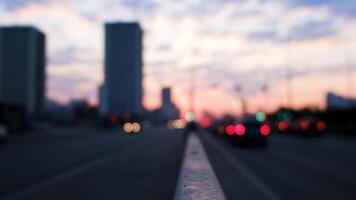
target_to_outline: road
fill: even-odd
[[[356,195],[356,140],[353,138],[341,138],[333,136],[321,138],[307,138],[292,136],[273,136],[269,138],[269,143],[266,149],[241,147],[228,143],[223,138],[213,137],[207,133],[201,135],[213,167],[228,199],[355,199]]]
[[[59,128],[45,132],[36,132],[11,136],[7,144],[0,145],[0,199],[100,199],[172,199],[176,190],[184,149],[184,135],[182,130],[171,130],[164,127],[156,127],[138,134],[124,134],[120,129],[106,130],[83,128]],[[241,147],[228,143],[223,138],[214,136],[205,131],[200,131],[199,135],[212,167],[227,199],[356,199],[356,139],[343,137],[329,136],[321,138],[306,138],[287,136],[273,136],[269,138],[269,145],[265,148],[253,148]]]
[[[124,134],[120,129],[107,131],[97,130],[61,130],[46,134],[21,135],[11,139],[0,148],[0,199],[109,199],[172,199],[173,197],[179,171],[183,147],[183,137],[182,132],[159,128],[155,128],[138,134]]]

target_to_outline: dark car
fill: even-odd
[[[265,146],[267,143],[267,138],[271,133],[271,127],[268,123],[264,122],[259,122],[255,120],[243,120],[235,124],[230,124],[226,126],[226,131],[227,139],[235,143],[239,144],[248,145],[252,144]]]

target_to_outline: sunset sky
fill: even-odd
[[[189,1],[177,0],[9,0],[0,0],[0,25],[34,25],[47,35],[47,97],[65,103],[74,98],[88,98],[93,104],[97,104],[97,89],[103,80],[104,22],[139,21],[144,31],[144,84],[145,94],[144,105],[150,109],[160,106],[160,91],[163,86],[172,86],[176,104],[183,110],[187,109],[192,68],[195,72],[197,96],[196,103],[198,112],[208,111],[219,115],[226,112],[235,113],[231,103],[233,98],[238,95],[246,100],[248,109],[254,111],[261,109],[271,111],[286,103],[286,68],[289,68],[288,79],[293,92],[293,106],[300,108],[305,106],[323,108],[325,104],[325,93],[332,90],[338,94],[356,96],[356,0],[193,0]],[[269,88],[267,98],[262,94],[261,87],[266,82]],[[238,93],[237,87],[242,88]]]

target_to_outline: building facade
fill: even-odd
[[[45,96],[45,35],[35,28],[33,27],[2,27],[0,30],[0,103],[7,105],[17,105],[24,108],[27,116],[39,116],[43,111]]]
[[[109,23],[105,25],[105,78],[103,86],[100,90],[100,111],[102,115],[113,114],[121,115],[125,114],[138,115],[142,114],[142,99],[143,95],[142,82],[142,31],[138,23]]]

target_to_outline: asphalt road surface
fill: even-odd
[[[356,142],[355,138],[345,138],[333,136],[328,136],[320,138],[307,138],[292,136],[273,136],[269,138],[269,144],[265,149],[261,148],[250,148],[237,146],[227,142],[222,137],[214,137],[204,131],[201,135],[208,155],[222,187],[228,199],[328,199],[356,199]]]
[[[181,132],[162,128],[154,128],[139,134],[124,134],[120,129],[108,131],[79,129],[54,131],[47,134],[36,134],[17,136],[11,139],[0,148],[0,199],[52,199],[172,199],[174,194],[183,150],[183,136]]]
[[[182,130],[171,130],[164,127],[155,127],[139,134],[124,134],[120,129],[110,130],[100,130],[85,128],[62,128],[44,132],[39,132],[10,136],[8,143],[0,145],[0,199],[110,199],[145,199],[162,200],[174,198],[184,150],[184,135]],[[205,131],[200,131],[199,135],[216,176],[224,192],[227,199],[356,199],[356,139],[343,137],[329,136],[321,138],[306,138],[287,136],[273,136],[269,138],[269,145],[265,148],[256,148],[240,147],[227,142],[223,138],[214,136]]]

